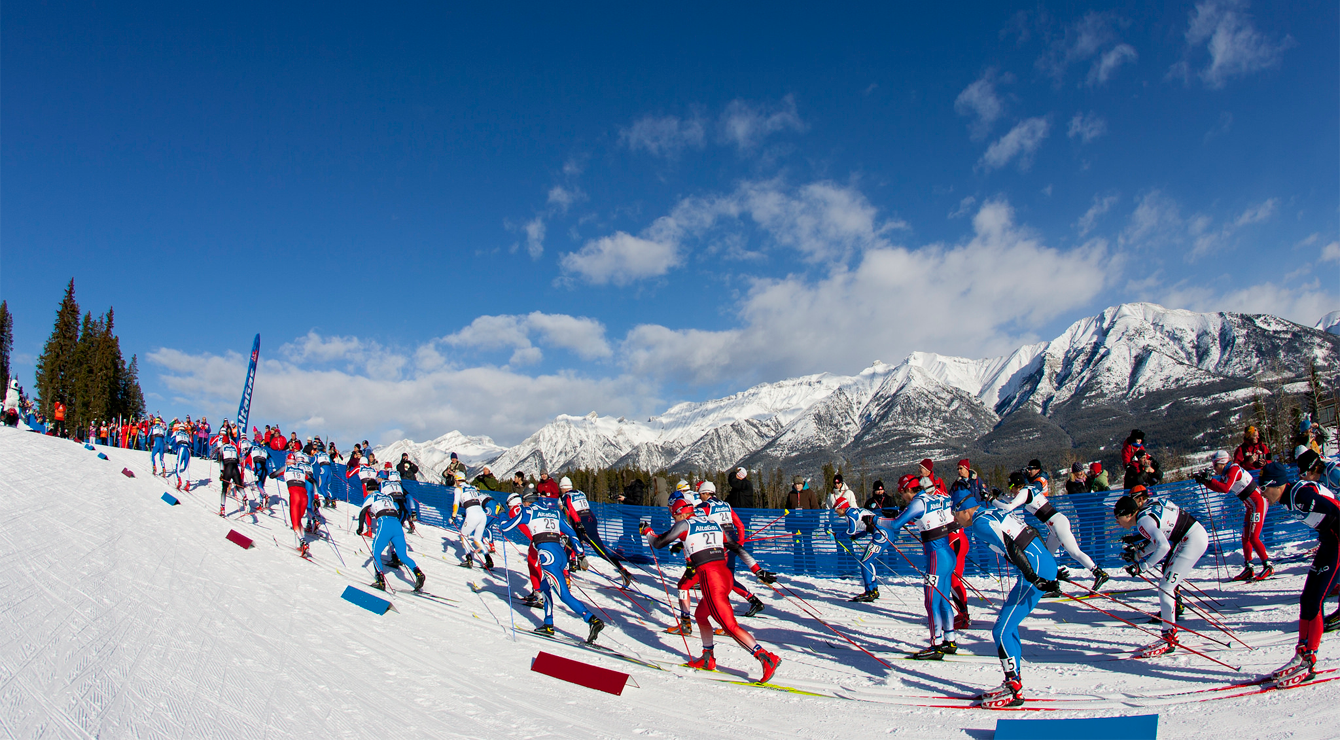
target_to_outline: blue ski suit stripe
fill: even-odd
[[[932,640],[937,641],[945,639],[945,633],[953,631],[953,607],[946,595],[950,585],[956,561],[956,556],[948,544],[947,538],[941,538],[928,543],[923,543],[923,551],[927,560],[925,598]]]
[[[557,590],[557,596],[564,604],[584,621],[590,620],[592,613],[571,594],[567,586],[566,567],[568,560],[565,550],[558,542],[543,542],[536,545],[538,561],[541,567],[541,589],[545,597],[545,609],[544,624],[552,626],[554,622],[553,615],[553,592]]]
[[[992,633],[1005,672],[1020,673],[1022,662],[1022,647],[1019,631],[1020,624],[1037,606],[1044,594],[1020,576],[1004,601]],[[1035,572],[1042,578],[1049,580],[1055,579],[1057,572],[1055,560],[1038,539],[1033,539],[1024,550],[1024,554]]]
[[[384,567],[381,561],[381,555],[387,546],[394,546],[396,554],[401,562],[412,570],[417,569],[417,564],[408,556],[404,533],[397,516],[378,516],[376,520],[376,533],[372,548],[373,555],[372,560],[377,571],[384,573]]]

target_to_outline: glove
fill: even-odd
[[[1138,577],[1140,574],[1140,568],[1139,564],[1134,562],[1129,565],[1125,567],[1126,572],[1132,577]]]
[[[1137,559],[1136,554],[1133,548],[1124,548],[1121,554],[1121,559],[1128,563],[1134,564]]]
[[[1209,475],[1202,471],[1197,473],[1193,476],[1193,480],[1197,483],[1202,486],[1206,486],[1209,480]]]
[[[1059,591],[1059,584],[1057,580],[1051,580],[1039,578],[1031,584],[1044,593],[1049,593],[1055,591]]]
[[[639,528],[639,533],[645,536],[653,533],[650,523],[645,521],[640,523]]]
[[[670,545],[669,551],[673,554],[677,554],[683,551],[683,543],[678,541],[674,543]]]
[[[765,570],[760,569],[756,574],[758,580],[766,584],[771,584],[776,582],[777,578],[776,574]]]

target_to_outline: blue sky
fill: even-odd
[[[455,429],[513,444],[557,413],[651,414],[678,400],[705,398],[808,372],[854,373],[876,359],[895,363],[915,349],[982,358],[1058,334],[1068,323],[1123,301],[1150,300],[1178,308],[1271,312],[1309,325],[1340,305],[1339,20],[1335,3],[1271,5],[1214,1],[1149,7],[970,4],[944,8],[752,6],[449,8],[430,3],[373,10],[364,5],[6,4],[1,20],[0,290],[15,316],[15,371],[28,383],[65,283],[73,276],[83,308],[115,307],[124,352],[138,354],[151,410],[223,416],[235,411],[246,350],[259,330],[263,359],[252,418],[344,437],[424,439]]]

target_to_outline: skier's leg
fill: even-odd
[[[572,596],[567,587],[567,580],[563,566],[567,563],[557,544],[545,543],[541,552],[543,574],[551,589],[557,592],[558,598],[571,610],[584,621],[590,620],[591,613],[586,606]]]
[[[302,527],[302,516],[306,506],[306,490],[304,485],[288,485],[289,499],[289,510],[291,527],[296,531],[301,531]]]
[[[527,569],[532,592],[536,592],[541,590],[542,582],[537,550],[532,543],[528,548],[526,556]]]
[[[1244,536],[1253,551],[1261,560],[1263,564],[1269,563],[1269,557],[1261,536],[1269,503],[1257,492],[1250,498],[1252,514],[1251,519],[1250,538],[1245,537],[1248,529],[1244,526]],[[1250,562],[1250,553],[1248,553],[1248,562]]]
[[[867,592],[878,588],[879,582],[875,567],[876,560],[883,550],[883,545],[872,536],[858,562],[861,572],[864,587]]]
[[[702,591],[702,599],[699,610],[705,605],[712,618],[745,649],[752,652],[757,644],[753,636],[739,625],[729,603],[732,577],[726,569],[724,562],[715,561],[706,564],[699,569],[699,581]],[[699,624],[703,629],[704,636],[712,631],[710,625],[704,625],[705,620],[699,618]]]
[[[753,598],[753,594],[735,577],[735,569],[737,558],[733,551],[727,550],[726,555],[726,569],[730,572],[732,579],[731,591],[742,598],[746,600]]]
[[[1337,568],[1340,568],[1340,542],[1331,534],[1319,535],[1319,546],[1304,583],[1300,597],[1299,644],[1312,651],[1317,650],[1323,631],[1322,603],[1325,597],[1335,587],[1337,580]]]
[[[937,610],[936,616],[939,628],[943,631],[945,640],[951,641],[955,640],[954,629],[954,613],[952,604],[945,591],[945,585],[951,584],[956,559],[946,540],[940,540],[942,551],[936,562],[937,568],[937,581],[941,586],[936,590]]]
[[[1071,557],[1075,560],[1087,571],[1092,571],[1095,566],[1094,561],[1080,549],[1072,531],[1070,520],[1063,514],[1057,513],[1046,523],[1050,529],[1048,540],[1048,547],[1050,552],[1056,552],[1052,543],[1054,537]]]
[[[406,565],[412,572],[418,569],[414,560],[409,556],[403,530],[397,522],[387,524],[391,532],[391,543],[397,556],[402,564]],[[387,520],[391,517],[385,517]]]
[[[965,616],[968,614],[968,604],[966,587],[963,582],[963,572],[966,562],[966,557],[969,550],[968,534],[961,529],[949,534],[948,543],[955,556],[950,595],[953,601],[953,610]]]

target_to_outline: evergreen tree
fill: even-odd
[[[63,401],[67,406],[72,405],[74,380],[78,367],[75,363],[76,348],[79,342],[79,308],[74,295],[74,283],[71,279],[58,310],[53,331],[46,343],[42,354],[38,359],[35,383],[42,413],[51,419],[55,401]]]
[[[131,361],[122,377],[121,396],[120,405],[123,413],[132,418],[137,418],[145,414],[145,405],[142,390],[138,382],[138,370],[137,355],[132,355]]]
[[[8,389],[10,374],[10,358],[13,344],[12,331],[12,318],[5,301],[0,301],[0,389]]]

